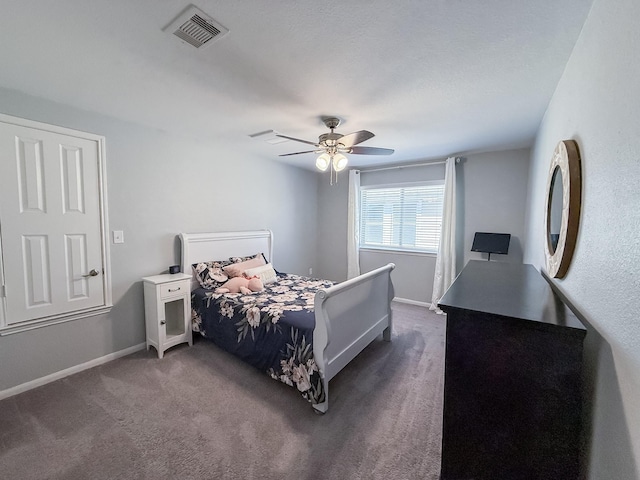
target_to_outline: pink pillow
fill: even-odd
[[[235,277],[242,276],[245,270],[265,265],[266,263],[264,256],[260,254],[254,258],[241,262],[228,265],[223,267],[223,271],[230,277]]]

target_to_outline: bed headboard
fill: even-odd
[[[227,232],[199,233],[179,233],[181,245],[181,271],[188,274],[192,274],[192,265],[195,263],[226,259],[235,256],[247,256],[262,252],[268,262],[273,262],[273,233],[269,230],[259,230],[255,231]]]

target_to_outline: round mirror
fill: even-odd
[[[547,186],[547,193],[545,215],[545,246],[546,268],[549,275],[556,278],[563,278],[567,273],[576,244],[581,205],[581,169],[579,152],[576,142],[572,140],[560,141],[554,152],[549,171]]]
[[[549,190],[548,209],[549,207],[548,218],[549,224],[547,225],[549,248],[550,253],[555,253],[559,240],[562,220],[563,198],[562,172],[559,166],[556,166],[553,172],[551,180],[551,185]]]

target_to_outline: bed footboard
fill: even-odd
[[[391,337],[392,319],[390,303],[394,296],[394,292],[390,275],[395,266],[392,262],[384,266],[326,289],[320,290],[316,293],[314,301],[316,324],[313,339],[314,356],[322,379],[325,395],[324,402],[312,405],[316,410],[322,413],[326,412],[328,408],[329,391],[328,386],[329,381],[379,335],[383,334],[384,340],[390,341]]]

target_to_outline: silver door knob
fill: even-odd
[[[99,273],[96,269],[92,269],[88,274],[83,275],[83,277],[93,277],[98,275]]]

